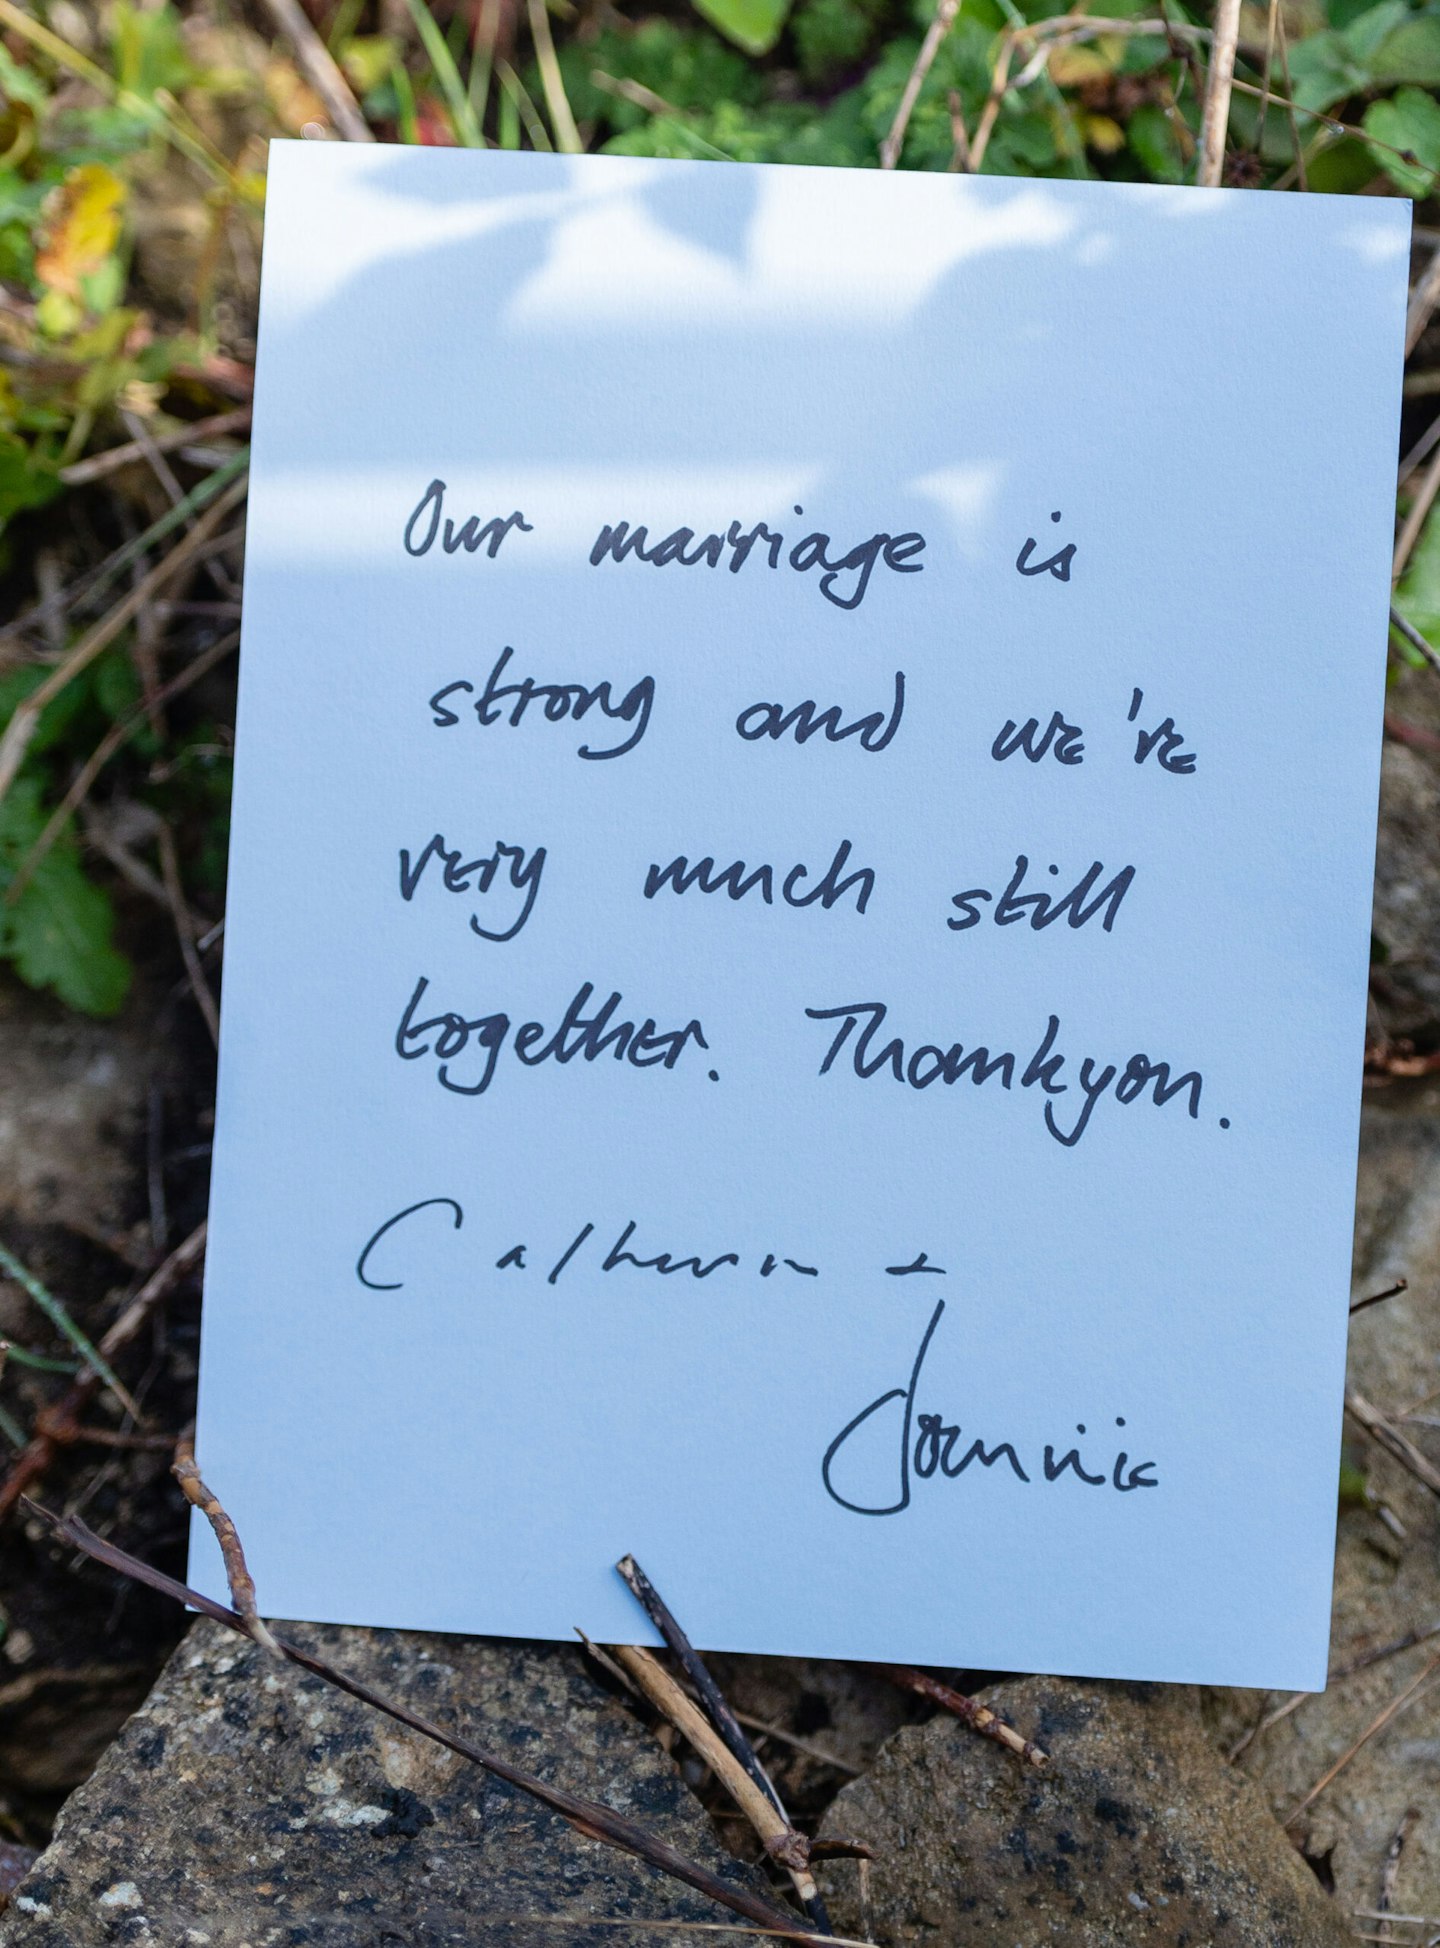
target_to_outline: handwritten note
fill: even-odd
[[[645,1634],[610,1565],[633,1550],[704,1646],[1278,1687],[1324,1684],[1409,214],[1392,201],[283,143],[271,150],[212,1229],[204,1327],[200,1458],[243,1530],[265,1607],[281,1616],[549,1637]],[[193,1574],[220,1585],[204,1535]]]

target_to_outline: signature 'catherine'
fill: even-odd
[[[926,1356],[945,1309],[944,1300],[936,1303],[915,1358],[907,1386],[887,1389],[855,1415],[831,1442],[822,1461],[822,1477],[826,1491],[841,1506],[857,1514],[875,1516],[895,1515],[910,1505],[913,1479],[957,1478],[977,1463],[987,1470],[1004,1464],[1021,1483],[1053,1483],[1068,1475],[1083,1484],[1123,1492],[1158,1486],[1153,1460],[1133,1465],[1124,1449],[1100,1472],[1093,1472],[1073,1445],[1057,1459],[1053,1445],[1045,1445],[1040,1467],[1026,1466],[1013,1443],[1003,1440],[987,1448],[982,1438],[972,1437],[939,1412],[922,1410],[921,1383]],[[898,1442],[890,1448],[874,1484],[874,1500],[855,1501],[839,1490],[833,1478],[846,1446],[874,1417],[897,1402],[899,1419]]]

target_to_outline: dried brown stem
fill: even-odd
[[[1351,1303],[1349,1310],[1352,1315],[1407,1291],[1409,1282],[1402,1276],[1389,1286],[1379,1291]]]
[[[1392,566],[1392,582],[1399,582],[1440,488],[1440,450],[1436,451],[1420,481],[1397,539]]]
[[[300,68],[325,105],[334,126],[345,140],[355,142],[374,142],[374,137],[344,76],[297,0],[266,0],[266,5],[278,29],[290,42]]]
[[[1217,0],[1210,64],[1202,114],[1200,155],[1197,173],[1197,186],[1212,188],[1220,186],[1222,180],[1229,111],[1240,22],[1241,0]]]
[[[909,121],[927,75],[960,9],[962,0],[939,0],[935,16],[927,30],[903,90],[891,127],[880,148],[881,169],[892,170],[897,166]]]
[[[276,1641],[258,1612],[256,1590],[233,1519],[204,1481],[195,1462],[192,1438],[186,1435],[177,1443],[171,1471],[189,1503],[204,1515],[214,1534],[220,1549],[233,1606],[245,1623],[247,1634],[264,1649],[278,1655]]]
[[[737,1760],[784,1821],[789,1824],[781,1799],[752,1745],[705,1664],[669,1608],[633,1556],[627,1555],[616,1564],[617,1571],[659,1632],[697,1692],[713,1726]]]
[[[75,487],[91,484],[128,465],[148,456],[150,450],[161,454],[185,449],[210,439],[249,429],[253,410],[245,405],[198,421],[186,423],[162,433],[148,434],[144,441],[138,438],[87,457],[60,470],[60,478],[66,486]]]
[[[1440,674],[1440,653],[1403,615],[1392,603],[1390,610],[1390,624],[1405,641],[1421,655],[1436,672]]]
[[[6,1518],[48,1469],[61,1447],[74,1440],[81,1426],[80,1418],[101,1385],[100,1376],[87,1369],[55,1406],[47,1411],[32,1438],[14,1459],[9,1473],[0,1485],[0,1523]],[[99,1349],[107,1361],[112,1360],[137,1337],[152,1314],[180,1281],[203,1257],[207,1226],[203,1222],[159,1266],[100,1340]]]
[[[1413,1630],[1391,1643],[1362,1653],[1343,1664],[1334,1667],[1328,1672],[1327,1685],[1334,1686],[1377,1664],[1440,1635],[1440,1622],[1422,1630]],[[1268,1712],[1237,1741],[1227,1755],[1233,1764],[1255,1739],[1290,1715],[1308,1700],[1320,1694],[1306,1691],[1293,1693],[1283,1702]]]
[[[783,1912],[742,1888],[731,1885],[632,1821],[599,1802],[582,1798],[524,1773],[503,1758],[460,1737],[283,1638],[274,1639],[281,1657],[508,1783],[560,1815],[582,1835],[632,1855],[785,1940],[834,1948],[834,1944],[802,1927]],[[27,1499],[23,1506],[62,1539],[96,1561],[186,1605],[248,1637],[246,1620],[237,1612],[164,1575],[96,1535],[77,1517],[60,1518]]]
[[[102,769],[148,717],[150,710],[161,706],[187,690],[235,648],[239,640],[238,631],[230,633],[193,660],[147,701],[113,726],[72,781],[65,794],[13,876],[3,898],[6,904],[15,902],[79,805],[83,802]]]
[[[1009,71],[1016,43],[1016,36],[1013,30],[1005,34],[992,76],[991,86],[981,112],[969,150],[966,165],[967,173],[979,173],[1008,85]]]
[[[1392,1940],[1391,1912],[1394,1902],[1394,1892],[1400,1861],[1411,1829],[1419,1817],[1418,1809],[1411,1807],[1406,1810],[1388,1846],[1382,1869],[1377,1911],[1382,1918],[1378,1932],[1379,1938],[1387,1942]]]
[[[1440,249],[1437,249],[1411,294],[1407,310],[1404,351],[1407,358],[1411,355],[1428,325],[1431,317],[1440,301]]]
[[[655,1709],[674,1726],[711,1769],[753,1827],[768,1856],[786,1868],[808,1910],[818,1898],[818,1890],[809,1869],[809,1849],[805,1837],[794,1829],[731,1751],[714,1726],[652,1652],[637,1646],[610,1646],[608,1652]]]
[[[233,482],[205,511],[195,525],[145,577],[90,630],[41,684],[17,706],[0,740],[0,802],[5,797],[19,769],[46,706],[113,642],[152,597],[190,563],[247,491],[244,477]]]
[[[980,1734],[997,1742],[1033,1766],[1041,1767],[1048,1763],[1048,1754],[1032,1742],[1024,1738],[995,1713],[973,1699],[914,1667],[881,1663],[877,1668],[899,1685],[939,1704]]]
[[[190,986],[213,1043],[218,1047],[219,1033],[218,1009],[201,965],[195,942],[196,935],[185,899],[173,837],[167,824],[159,822],[156,834],[162,869],[162,879]]]
[[[1417,1447],[1393,1425],[1389,1419],[1362,1396],[1353,1391],[1346,1391],[1345,1410],[1387,1454],[1433,1493],[1440,1495],[1440,1473]]]
[[[1291,1811],[1282,1824],[1288,1829],[1327,1788],[1363,1747],[1426,1688],[1440,1667],[1440,1654],[1429,1660],[1416,1677],[1402,1689]]]

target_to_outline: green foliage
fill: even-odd
[[[1395,605],[1413,627],[1431,643],[1440,641],[1440,502],[1431,510],[1411,555],[1404,575],[1395,592]]]
[[[751,55],[765,55],[775,44],[783,28],[789,8],[789,0],[695,0],[696,9],[731,41]]]
[[[264,137],[297,133],[327,112],[285,49],[222,0],[96,0],[84,10],[86,46],[68,51],[57,35],[82,12],[33,0],[31,28],[0,40],[0,562],[24,607],[32,537],[46,532],[74,564],[73,534],[93,532],[102,551],[147,530],[109,585],[107,600],[179,530],[151,501],[116,518],[106,488],[92,489],[75,521],[64,472],[86,453],[130,438],[135,414],[156,431],[230,404],[235,392],[208,393],[197,375],[212,354],[244,359],[221,335],[208,285],[238,213],[257,205]],[[495,0],[314,0],[307,8],[381,141],[563,148],[572,119],[585,149],[642,156],[876,168],[936,13],[933,0],[542,0],[547,15]],[[1177,28],[1211,23],[1209,5],[1155,0],[963,0],[910,106],[899,166],[936,172],[964,168],[983,129],[985,173],[1183,183],[1194,177],[1205,49],[1148,29],[1159,14]],[[1440,0],[1288,0],[1286,48],[1262,66],[1266,9],[1247,9],[1229,125],[1229,179],[1253,187],[1435,196],[1440,173]],[[74,1006],[102,1013],[121,1005],[129,972],[112,942],[111,906],[68,827],[12,900],[3,897],[78,769],[114,724],[133,721],[138,686],[124,639],[47,707],[0,813],[0,960]],[[183,847],[186,883],[219,910],[229,793],[228,735],[205,723],[157,737],[143,718],[117,757],[126,791],[169,820]],[[187,177],[188,199],[166,217],[195,243],[195,278],[163,317],[136,266],[137,249],[154,229],[153,186],[164,168]],[[1428,638],[1440,638],[1440,512],[1430,517],[1395,599]],[[34,660],[0,667],[0,729],[55,663],[48,644]]]
[[[106,893],[85,875],[73,837],[65,835],[49,849],[16,899],[7,898],[13,878],[45,827],[46,815],[39,778],[29,775],[16,780],[0,806],[0,955],[30,987],[53,990],[68,1006],[99,1017],[117,1012],[127,996],[131,977],[130,965],[112,944],[114,913]]]
[[[1440,166],[1440,107],[1431,96],[1414,86],[1400,89],[1393,99],[1374,103],[1366,112],[1363,125],[1375,159],[1403,193],[1418,198],[1432,193]]]

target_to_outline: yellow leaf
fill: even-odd
[[[1061,87],[1072,87],[1107,79],[1113,72],[1114,64],[1097,47],[1088,45],[1057,48],[1050,58],[1049,71],[1052,79]]]
[[[80,303],[82,280],[100,270],[118,243],[125,190],[119,178],[101,164],[85,164],[70,170],[64,180],[45,201],[42,240],[36,259],[36,276],[47,289]]]
[[[1125,146],[1126,140],[1125,132],[1113,118],[1099,114],[1091,114],[1084,117],[1082,123],[1085,140],[1088,146],[1104,154],[1116,153]]]

